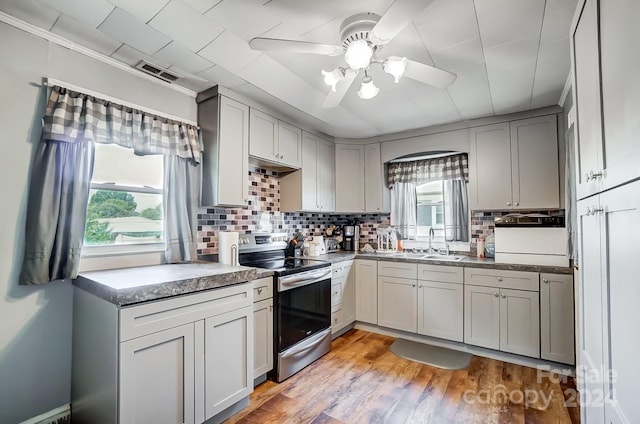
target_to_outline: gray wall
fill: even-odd
[[[0,423],[16,423],[64,405],[70,401],[72,289],[68,281],[39,286],[18,286],[17,282],[22,258],[26,206],[29,172],[34,146],[38,141],[41,129],[40,120],[44,112],[46,92],[41,86],[42,78],[47,76],[190,120],[196,121],[196,103],[190,97],[53,44],[0,22],[0,133],[0,176],[1,184],[0,271]]]

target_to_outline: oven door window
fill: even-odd
[[[279,353],[311,335],[330,327],[331,315],[331,280],[327,279],[319,282],[278,293],[277,321],[279,338],[277,342]]]

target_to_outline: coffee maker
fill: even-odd
[[[349,221],[347,225],[343,226],[343,242],[342,246],[343,250],[348,251],[359,251],[360,227],[357,220]]]

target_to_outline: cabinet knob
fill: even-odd
[[[502,282],[503,280],[503,278],[501,277],[497,277],[497,281]]]
[[[269,310],[270,312],[273,311],[273,305],[269,305]]]
[[[263,289],[261,286],[259,289],[258,287],[258,294],[261,294]]]
[[[595,172],[592,170],[586,174],[586,182],[588,182],[591,180],[595,180],[600,178],[603,176],[603,172],[601,171]]]
[[[503,293],[501,293],[501,297],[504,298],[506,298],[506,295]]]
[[[519,206],[519,202],[515,202],[514,204],[515,206]]]
[[[506,202],[507,207],[508,206],[511,206],[511,202]]]
[[[414,283],[413,282],[412,287],[416,287],[416,284]]]
[[[493,293],[494,297],[498,297],[500,295],[496,292]]]
[[[549,280],[547,279],[543,279],[543,283],[548,284],[549,282]]]

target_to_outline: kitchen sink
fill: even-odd
[[[421,257],[421,259],[435,260],[440,261],[459,261],[465,258],[465,256],[447,255],[432,254],[428,254]]]

